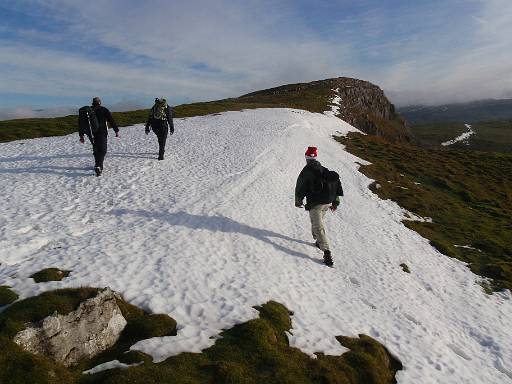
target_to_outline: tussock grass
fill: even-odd
[[[30,276],[37,283],[53,281],[60,281],[70,275],[70,271],[62,270],[55,268],[47,268],[37,272]]]
[[[401,363],[389,354],[381,344],[366,335],[353,338],[339,336],[336,340],[351,350],[341,356],[326,356],[318,353],[318,359],[313,359],[295,348],[290,347],[285,332],[291,329],[290,312],[282,305],[272,301],[255,308],[261,313],[258,318],[224,331],[214,345],[200,353],[183,353],[156,364],[145,354],[134,351],[125,353],[134,342],[151,337],[176,335],[176,322],[166,315],[149,315],[140,309],[121,300],[117,301],[128,323],[117,344],[98,356],[75,367],[66,368],[43,357],[25,352],[11,341],[15,333],[24,328],[25,323],[39,320],[55,311],[64,314],[74,310],[80,302],[96,294],[98,289],[90,288],[60,290],[49,292],[15,303],[0,315],[0,382],[19,383],[61,383],[78,384],[101,383],[107,384],[130,383],[181,383],[185,384],[204,383],[340,383],[381,384],[394,383],[396,371],[402,368]],[[81,375],[82,371],[114,359],[127,363],[144,363],[124,370],[114,369],[91,375]]]
[[[0,307],[3,306],[10,304],[17,300],[19,296],[7,286],[0,286]]]
[[[402,365],[388,353],[384,347],[369,337],[362,335],[358,338],[339,337],[338,341],[351,350],[340,357],[319,354],[317,359],[312,359],[297,349],[289,346],[285,332],[291,328],[291,324],[288,309],[273,301],[256,308],[260,313],[260,317],[223,332],[215,345],[199,354],[195,353],[184,353],[170,358],[159,364],[155,364],[146,361],[143,365],[124,370],[106,371],[85,379],[85,382],[110,384],[119,383],[208,383],[277,383],[359,383],[363,384],[393,383],[396,372]]]
[[[350,152],[373,163],[360,167],[360,171],[369,177],[376,180],[380,187],[376,188],[376,182],[370,188],[383,199],[391,199],[415,214],[433,219],[433,223],[408,221],[403,224],[416,231],[428,239],[440,252],[468,263],[473,272],[492,279],[492,289],[497,290],[505,288],[512,289],[512,228],[510,220],[512,216],[512,154],[450,149],[446,150],[433,150],[405,144],[393,144],[371,135],[350,134],[346,137],[337,137],[338,141],[345,145]]]

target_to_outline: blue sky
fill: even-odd
[[[54,114],[89,103],[91,96],[100,95],[107,105],[119,110],[148,105],[155,96],[165,96],[174,104],[193,101],[219,99],[273,86],[340,76],[356,77],[374,82],[383,88],[392,101],[399,105],[420,103],[435,104],[479,99],[512,97],[512,0],[415,0],[307,1],[303,0],[215,1],[116,0],[79,2],[64,0],[18,0],[0,2],[0,118],[30,116],[35,108],[43,108]]]

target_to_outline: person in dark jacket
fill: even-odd
[[[90,131],[86,133],[93,147],[93,153],[95,160],[95,164],[94,169],[97,176],[101,175],[103,171],[104,159],[107,152],[108,123],[114,130],[115,136],[119,138],[119,129],[109,110],[101,105],[101,99],[98,97],[94,97],[92,101],[92,109],[96,116],[98,124],[98,129],[94,132]],[[85,143],[84,132],[79,131],[80,143]]]
[[[306,196],[306,203],[305,208],[309,213],[312,230],[312,235],[315,241],[315,245],[324,252],[324,263],[332,268],[333,262],[329,243],[325,232],[324,221],[325,214],[330,209],[333,213],[340,204],[340,196],[343,196],[343,192],[339,178],[336,173],[330,171],[321,165],[317,158],[318,152],[316,147],[309,147],[305,153],[306,161],[306,165],[302,170],[297,179],[295,191],[295,206],[302,208],[304,199]],[[323,187],[321,183],[327,183],[325,178],[327,174],[335,174],[334,179],[330,182],[328,187]]]
[[[164,160],[165,147],[168,134],[169,131],[171,135],[174,133],[174,129],[172,113],[172,109],[167,103],[166,99],[162,98],[156,98],[155,103],[151,109],[145,128],[145,133],[149,134],[151,128],[158,138],[159,150],[158,160]]]

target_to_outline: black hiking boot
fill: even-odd
[[[330,250],[325,250],[324,253],[324,262],[327,266],[332,267],[333,267],[333,261],[332,259]]]
[[[319,249],[321,249],[318,241],[315,241],[315,245],[314,243],[315,247],[317,247]]]
[[[98,167],[100,166],[95,166],[94,169],[95,172],[98,177],[102,174],[102,168]]]
[[[158,160],[164,160],[164,156],[162,155],[161,154],[158,158]]]

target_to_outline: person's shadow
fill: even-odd
[[[61,159],[73,159],[86,157],[90,157],[93,155],[85,154],[70,154],[68,155],[62,154],[58,155],[44,156],[24,155],[15,157],[4,157],[0,158],[0,163],[6,163],[26,161],[34,161],[41,162],[50,160]]]
[[[94,174],[92,173],[93,167],[80,167],[46,166],[40,166],[38,167],[18,168],[0,169],[0,174],[17,174],[21,173],[44,174],[52,174],[60,176],[72,177],[73,178],[77,177],[90,176]]]
[[[115,209],[109,212],[114,215],[132,215],[161,220],[173,225],[186,227],[192,229],[203,229],[215,232],[238,233],[253,237],[259,240],[271,245],[278,250],[293,256],[314,261],[315,263],[324,264],[319,260],[297,251],[288,248],[279,244],[272,240],[273,238],[282,239],[287,241],[310,245],[308,242],[296,239],[268,230],[256,228],[238,222],[234,220],[220,215],[208,216],[193,215],[182,211],[176,213],[160,212],[153,212],[141,210]]]

